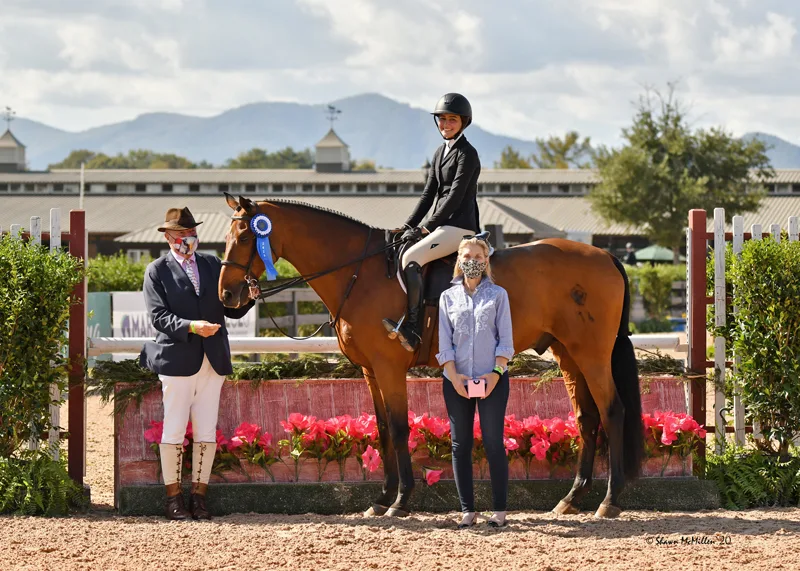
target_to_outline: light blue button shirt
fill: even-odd
[[[475,378],[488,373],[494,368],[496,355],[511,359],[514,355],[512,323],[507,291],[484,277],[471,297],[467,292],[460,277],[453,280],[454,285],[442,293],[439,302],[439,352],[436,356],[441,366],[450,361],[455,361],[457,372]]]

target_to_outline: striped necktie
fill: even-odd
[[[191,282],[194,287],[196,293],[199,297],[199,283],[192,264],[190,259],[189,261],[188,259],[184,261],[184,267],[185,271]]]

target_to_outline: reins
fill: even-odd
[[[359,276],[364,260],[387,251],[404,242],[402,239],[391,242],[372,252],[367,253],[373,230],[370,226],[362,255],[358,258],[329,269],[305,275],[282,279],[275,283],[265,282],[260,282],[251,276],[251,269],[256,253],[256,246],[254,242],[247,266],[232,261],[224,260],[220,263],[224,266],[232,266],[244,270],[245,274],[244,278],[249,288],[258,290],[258,295],[256,299],[265,299],[302,283],[307,284],[311,281],[325,276],[349,266],[357,264],[355,271],[349,281],[342,300],[336,312],[327,323],[323,323],[310,335],[303,337],[295,337],[285,331],[278,325],[267,307],[266,312],[276,329],[285,336],[295,340],[307,340],[317,335],[325,325],[330,325],[335,332],[345,304]],[[249,221],[252,216],[231,216],[232,220]]]

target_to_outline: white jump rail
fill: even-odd
[[[298,341],[289,338],[273,337],[228,337],[232,354],[269,353],[340,353],[339,343],[336,337],[316,337],[311,339]],[[100,337],[88,339],[88,356],[95,356],[110,353],[138,353],[150,338],[135,337],[127,338]],[[681,344],[679,335],[631,335],[631,341],[636,349],[665,349],[677,351],[685,350]]]

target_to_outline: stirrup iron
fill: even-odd
[[[405,319],[406,315],[404,314],[398,321],[394,329],[388,333],[388,338],[392,340],[396,339],[400,328],[403,323]]]

